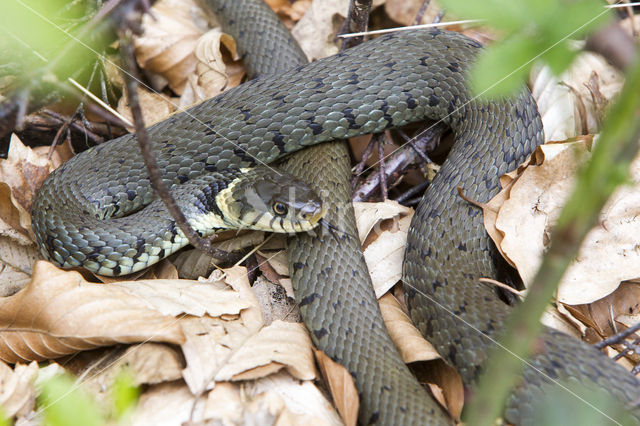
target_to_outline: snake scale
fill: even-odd
[[[471,99],[465,86],[466,72],[481,45],[459,34],[438,30],[418,30],[387,35],[306,66],[304,55],[269,8],[257,0],[202,0],[222,17],[224,28],[235,36],[250,73],[257,78],[148,128],[167,181],[173,184],[196,180],[204,171],[219,172],[276,162],[303,148],[341,138],[377,132],[427,118],[445,121],[455,133],[455,145],[416,211],[409,234],[403,278],[412,319],[443,356],[459,370],[466,386],[474,384],[493,339],[498,335],[510,310],[492,287],[477,281],[481,277],[499,277],[494,248],[483,228],[480,211],[457,196],[458,185],[469,198],[484,202],[497,192],[499,175],[516,167],[544,138],[536,105],[527,91],[508,101],[482,102]],[[386,333],[356,238],[350,199],[348,154],[342,142],[308,147],[281,166],[322,192],[329,193],[327,219],[345,233],[293,237],[288,250],[294,284],[303,317],[315,344],[352,373],[362,401],[358,420],[363,424],[452,424],[452,420],[413,378]],[[141,206],[152,201],[151,189],[133,135],[127,135],[74,157],[48,179],[38,197],[49,197],[47,212],[34,210],[34,229],[47,257],[52,243],[94,245],[97,249],[108,249],[119,236],[106,233],[88,239],[79,231],[60,237],[45,225],[52,216],[67,217],[66,196],[98,206]],[[594,349],[567,335],[546,329],[540,349],[525,369],[523,380],[507,402],[504,419],[517,424],[536,424],[535,401],[551,388],[547,378],[597,384],[624,403],[638,421],[640,390],[637,379]]]

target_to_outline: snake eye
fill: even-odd
[[[275,202],[272,207],[273,207],[273,211],[278,215],[280,216],[284,216],[287,214],[288,210],[287,206],[281,202]]]

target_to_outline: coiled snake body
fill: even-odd
[[[197,179],[204,171],[218,172],[271,163],[305,147],[340,138],[378,132],[427,118],[444,120],[456,134],[456,143],[415,214],[410,231],[404,267],[404,280],[412,319],[445,358],[459,369],[466,384],[472,384],[485,360],[490,341],[485,337],[499,334],[509,310],[492,288],[476,280],[481,277],[495,277],[498,271],[493,258],[493,248],[483,228],[480,211],[458,197],[456,189],[459,185],[467,196],[484,203],[497,191],[499,175],[517,166],[543,139],[542,126],[534,102],[528,92],[508,101],[484,103],[471,99],[465,86],[467,69],[481,45],[459,34],[436,30],[423,30],[390,34],[312,64],[253,80],[148,128],[167,181],[176,184]],[[448,424],[451,420],[418,384],[401,361],[382,324],[372,289],[367,287],[366,267],[346,235],[340,243],[327,236],[304,237],[293,242],[289,252],[292,275],[303,316],[316,345],[347,367],[353,375],[361,397],[360,423],[390,424]],[[149,183],[132,135],[127,135],[74,157],[44,185],[48,211],[34,211],[34,229],[42,246],[86,247],[101,249],[123,245],[116,226],[87,238],[79,228],[62,236],[47,226],[53,214],[63,221],[71,214],[65,208],[65,197],[78,198],[89,205],[137,208],[152,201]],[[575,378],[602,386],[630,407],[640,399],[637,380],[591,347],[557,332],[546,330],[543,351],[534,357],[531,364],[552,379]],[[241,52],[262,55],[250,68],[255,75],[301,63],[301,54],[272,13],[258,1],[205,1],[224,16],[227,29],[239,39]],[[352,233],[348,187],[340,183],[348,178],[348,166],[336,166],[346,155],[340,145],[305,155],[306,151],[284,167],[311,183],[319,183],[312,176],[325,166],[329,182],[321,182],[341,204],[329,204],[329,220],[348,233]],[[523,373],[527,386],[514,391],[505,412],[508,421],[529,424],[535,417],[532,404],[544,391],[548,379],[529,367]],[[117,259],[113,255],[105,268],[130,263],[126,254]],[[274,50],[283,43],[286,51],[280,56]],[[318,165],[316,156],[328,163]]]

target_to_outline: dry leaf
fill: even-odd
[[[7,159],[0,159],[0,235],[9,236],[24,245],[30,244],[31,222],[30,210],[37,190],[48,175],[56,166],[44,156],[38,154],[33,150],[23,145],[21,141],[16,135],[12,135]]]
[[[314,354],[323,376],[325,382],[329,386],[334,403],[343,421],[346,426],[353,426],[357,424],[357,420],[359,407],[359,399],[357,391],[351,375],[343,366],[330,359],[325,353],[314,348]]]
[[[436,350],[422,335],[409,318],[393,295],[387,293],[378,300],[386,328],[399,351],[405,364],[417,361],[426,361],[441,358]]]
[[[2,414],[8,418],[16,416],[24,416],[33,411],[35,404],[35,391],[33,383],[38,373],[38,367],[37,363],[33,362],[27,365],[21,364],[17,364],[14,370],[4,363],[0,361],[0,406],[2,409]]]
[[[157,341],[178,344],[183,342],[184,336],[173,317],[163,315],[153,309],[142,299],[121,288],[87,282],[78,272],[60,270],[44,260],[35,263],[32,281],[21,291],[0,301],[0,359],[10,362],[56,358],[66,354],[112,344],[145,341]]]
[[[159,426],[168,426],[192,424],[205,420],[204,415],[206,401],[204,397],[199,398],[196,400],[186,385],[181,381],[153,385],[142,394],[134,411],[131,418],[131,424],[134,426],[146,426],[150,425]]]
[[[144,32],[142,36],[136,37],[134,43],[137,60],[141,68],[163,76],[175,93],[181,94],[189,75],[194,73],[197,62],[194,52],[198,39],[208,28],[206,14],[191,0],[161,0],[154,3],[151,9],[152,13],[143,15],[142,27]],[[155,89],[161,90],[163,88],[159,87]]]
[[[324,395],[311,381],[305,381],[301,382],[292,378],[287,372],[279,372],[248,383],[246,387],[246,393],[250,396],[258,395],[268,391],[278,394],[284,402],[288,411],[295,415],[304,417],[298,419],[294,424],[317,425],[343,425],[338,414],[332,404],[328,401]]]
[[[370,273],[376,296],[379,297],[385,293],[402,278],[402,264],[406,243],[408,229],[412,218],[413,210],[391,200],[382,203],[354,203],[358,232],[364,247],[364,257]]]
[[[242,380],[253,379],[264,376],[253,374],[253,370],[258,367],[272,364],[276,366],[278,370],[284,366],[291,375],[300,380],[312,380],[316,377],[316,373],[311,350],[312,344],[306,329],[304,325],[299,323],[283,322],[278,320],[265,327],[245,341],[241,347],[235,349],[225,365],[220,370],[216,377],[217,380]]]
[[[506,256],[514,262],[525,284],[529,283],[537,271],[548,237],[548,231],[556,219],[573,186],[573,181],[579,162],[577,158],[579,152],[586,153],[584,141],[570,143],[546,145],[539,148],[536,155],[544,155],[543,165],[527,168],[511,188],[510,197],[500,209],[495,226],[505,235],[500,245]],[[640,277],[640,252],[638,245],[640,228],[637,223],[640,212],[640,157],[631,165],[632,175],[635,185],[619,188],[604,207],[600,217],[600,225],[590,231],[581,248],[577,259],[571,264],[563,278],[558,290],[558,301],[571,305],[589,303],[601,298],[615,290],[621,281]]]
[[[449,365],[442,358],[434,361],[414,363],[410,367],[420,382],[428,385],[432,394],[435,398],[455,419],[459,419],[464,403],[464,387],[460,376],[455,368]]]
[[[163,94],[151,92],[139,86],[138,91],[139,101],[145,125],[149,126],[165,119],[176,110],[176,104],[167,96]],[[125,86],[123,95],[118,102],[117,111],[130,122],[134,122],[132,117]],[[128,131],[135,131],[134,127],[128,127]]]
[[[597,133],[599,128],[599,122],[604,112],[604,107],[621,89],[623,82],[623,75],[609,64],[602,56],[587,51],[579,54],[569,69],[559,77],[555,77],[548,67],[542,67],[533,72],[531,80],[532,93],[537,103],[543,122],[546,140],[563,140],[581,135]]]

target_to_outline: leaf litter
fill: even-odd
[[[52,361],[45,369],[28,360],[62,359],[64,365],[82,378],[83,386],[96,396],[110,387],[118,370],[128,368],[145,388],[132,419],[134,424],[164,423],[177,424],[189,421],[336,424],[340,421],[332,405],[314,383],[317,363],[326,376],[332,398],[346,424],[355,424],[358,397],[348,372],[313,349],[303,325],[262,316],[267,302],[260,303],[249,286],[244,268],[235,267],[197,281],[175,279],[190,270],[193,278],[209,275],[216,262],[196,254],[183,254],[177,270],[168,260],[143,275],[141,281],[108,280],[110,285],[96,284],[75,271],[62,271],[43,261],[33,264],[38,252],[30,239],[30,205],[36,187],[61,160],[48,161],[42,150],[34,154],[14,136],[9,160],[0,160],[0,288],[5,296],[0,301],[0,380],[7,385],[0,390],[0,402],[9,416],[25,419],[34,414],[36,389],[34,383],[64,368]],[[140,89],[148,124],[164,119],[168,114],[239,84],[243,76],[233,40],[218,30],[206,28],[207,16],[191,2],[163,0],[153,6],[157,21],[145,19],[145,34],[136,41],[137,59],[157,92],[169,87],[179,98]],[[633,190],[628,188],[604,211],[596,246],[579,257],[588,267],[558,291],[559,311],[551,314],[562,327],[598,340],[638,321],[637,284],[637,249],[629,244],[635,238],[625,225],[634,226]],[[384,318],[403,357],[430,386],[434,395],[458,419],[464,398],[460,377],[441,360],[430,344],[419,335],[407,316],[399,284],[406,234],[413,211],[394,202],[356,204],[359,234]],[[529,165],[521,167],[518,178],[504,177],[509,183],[499,202],[486,209],[496,222],[492,229],[504,254],[515,263],[526,282],[533,272],[540,252],[544,252],[545,234],[561,201],[544,201],[544,192],[565,192],[576,164],[573,145],[587,151],[591,139],[581,139],[541,148]],[[532,79],[547,134],[558,140],[595,132],[605,107],[620,87],[620,77],[595,56],[586,55],[559,82],[542,69]],[[335,53],[334,36],[346,13],[344,3],[328,0],[270,1],[272,7],[279,13],[312,59]],[[262,234],[250,234],[219,243],[247,247],[264,242],[260,252],[267,281],[288,287],[286,294],[292,295],[282,237],[265,242]],[[385,8],[398,22],[407,23],[422,2],[386,1]],[[516,226],[523,223],[539,225],[533,229]],[[120,350],[113,344],[136,344]],[[433,16],[438,9],[429,7],[427,16]],[[122,100],[119,109],[126,114],[127,107]],[[13,369],[3,362],[16,363]]]

